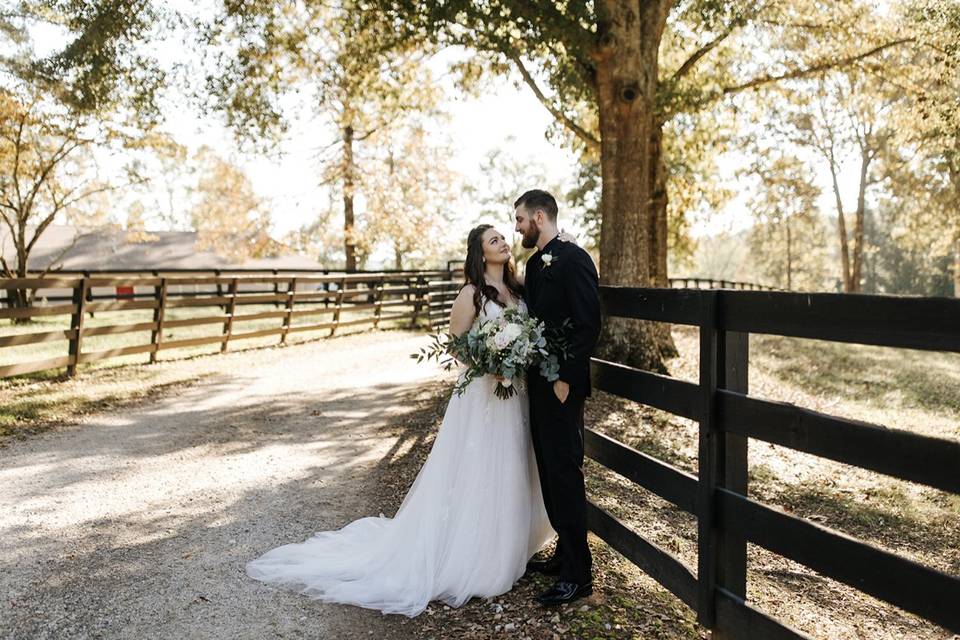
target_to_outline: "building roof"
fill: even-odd
[[[193,231],[148,231],[149,241],[136,242],[136,236],[123,229],[107,228],[86,232],[72,225],[50,225],[43,233],[28,258],[28,271],[43,271],[66,249],[62,258],[57,261],[57,270],[131,270],[195,269],[202,270],[241,268],[272,269],[323,269],[323,265],[307,257],[293,253],[276,257],[252,259],[240,262],[225,259],[210,251],[197,249],[198,233]],[[8,230],[0,226],[0,250],[10,268],[14,268],[16,252]]]

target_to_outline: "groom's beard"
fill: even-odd
[[[532,224],[527,233],[523,234],[521,243],[524,248],[529,249],[536,247],[540,236],[540,229]]]

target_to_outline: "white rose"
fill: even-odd
[[[541,256],[542,261],[545,266],[550,266],[550,265],[553,260],[553,257],[551,253],[546,253]]]
[[[511,323],[506,325],[501,331],[508,336],[511,341],[514,340],[520,336],[522,332],[522,328],[519,324]]]
[[[500,351],[508,346],[513,339],[508,336],[506,331],[499,332],[493,337],[493,341],[496,346],[496,351]]]
[[[521,335],[522,331],[522,327],[513,323],[509,323],[494,335],[494,340],[499,350],[503,349]]]

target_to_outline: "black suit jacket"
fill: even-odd
[[[590,359],[600,334],[601,320],[598,273],[592,259],[587,252],[575,244],[563,242],[555,238],[527,260],[525,280],[525,297],[530,313],[550,327],[560,326],[567,318],[573,324],[566,334],[569,340],[568,358],[560,363],[559,379],[571,385],[571,392],[589,395],[591,391],[590,372]],[[544,257],[548,253],[552,258],[549,265],[545,264]]]

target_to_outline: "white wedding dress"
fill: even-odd
[[[491,597],[507,592],[524,573],[527,560],[553,536],[543,503],[529,428],[527,394],[523,391],[506,400],[495,397],[495,379],[486,375],[471,382],[461,396],[452,395],[431,452],[394,517],[363,517],[336,531],[320,532],[303,542],[275,548],[247,564],[247,574],[257,580],[282,585],[319,600],[349,604],[413,617],[423,611],[432,599],[457,607],[474,596]],[[487,300],[479,317],[491,319],[502,311],[498,304]]]

